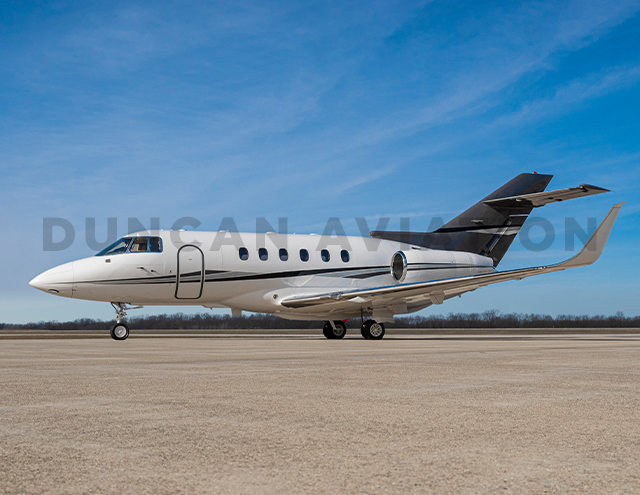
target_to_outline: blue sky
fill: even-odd
[[[539,253],[526,251],[517,239],[499,268],[506,269],[559,261],[572,255],[564,251],[564,217],[571,216],[586,228],[588,216],[600,221],[614,203],[627,200],[602,259],[590,267],[482,289],[422,314],[495,310],[556,314],[638,314],[640,145],[640,2],[348,2],[298,3],[276,2],[167,3],[161,2],[7,2],[0,5],[0,146],[1,242],[0,321],[17,323],[38,320],[113,317],[110,305],[51,297],[28,286],[28,280],[49,267],[93,254],[85,241],[85,217],[96,217],[98,240],[106,238],[107,217],[117,217],[119,234],[127,234],[127,219],[159,217],[163,229],[185,215],[201,220],[200,230],[217,230],[223,217],[232,216],[241,230],[254,230],[256,217],[265,217],[275,225],[279,217],[288,217],[290,233],[322,232],[328,218],[339,216],[349,234],[359,234],[354,218],[365,216],[373,226],[380,216],[391,216],[390,229],[400,229],[399,217],[409,217],[413,230],[426,230],[434,215],[448,220],[520,172],[554,173],[551,189],[589,183],[612,189],[612,193],[548,206],[536,212],[552,222],[558,236],[550,249]],[[43,217],[65,217],[75,226],[76,242],[65,251],[43,252]],[[137,314],[182,310],[178,308],[146,308]]]

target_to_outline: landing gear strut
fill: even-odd
[[[337,320],[339,321],[329,321],[325,322],[323,329],[324,336],[328,339],[342,339],[346,334],[346,326],[343,321]]]
[[[383,323],[379,323],[374,320],[368,320],[362,324],[361,331],[362,336],[366,339],[375,340],[379,340],[383,338],[385,333],[385,328]]]
[[[111,303],[111,304],[114,308],[116,312],[116,324],[111,328],[110,333],[111,337],[115,340],[125,340],[129,335],[129,328],[126,322],[123,321],[127,314],[125,310],[139,309],[144,306],[129,306],[125,303]]]

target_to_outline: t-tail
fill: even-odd
[[[577,187],[546,192],[546,188],[553,176],[534,173],[522,173],[435,231],[425,233],[374,231],[370,232],[371,237],[408,243],[432,249],[460,251],[479,254],[492,258],[494,266],[498,265],[533,209],[554,202],[608,192],[610,190],[590,185],[581,185]]]

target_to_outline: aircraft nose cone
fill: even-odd
[[[72,297],[72,288],[74,280],[73,263],[67,263],[46,271],[36,277],[29,282],[29,285],[44,292],[67,297]]]

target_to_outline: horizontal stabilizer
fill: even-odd
[[[485,200],[484,203],[495,208],[531,208],[540,207],[550,203],[564,201],[570,199],[598,194],[611,191],[597,186],[583,184],[577,187],[563,189],[545,192],[532,193],[495,199]]]
[[[476,253],[491,258],[496,266],[500,263],[533,208],[540,207],[546,204],[584,196],[599,194],[609,190],[600,187],[589,185],[581,185],[577,187],[545,192],[546,187],[552,179],[551,175],[522,173],[433,232],[398,232],[376,231],[370,232],[371,237],[416,245],[430,249]]]

